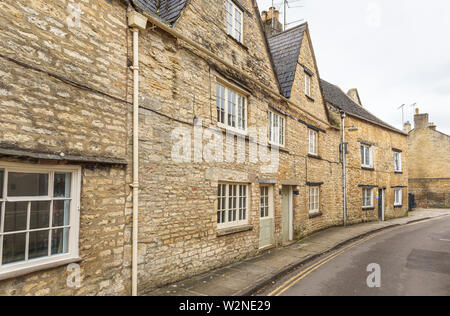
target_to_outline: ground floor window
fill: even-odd
[[[363,208],[370,208],[374,207],[373,190],[374,189],[368,188],[363,188],[362,193],[363,204]]]
[[[311,188],[310,189],[310,198],[309,209],[310,213],[315,213],[319,212],[320,208],[320,202],[319,204],[320,198],[319,200],[320,194],[320,188],[318,187],[313,187]]]
[[[61,259],[61,257],[78,256],[79,191],[80,173],[79,168],[63,167],[45,167],[38,165],[0,163],[0,274],[23,268],[27,268]]]
[[[218,228],[226,228],[240,225],[248,223],[248,185],[240,184],[218,184],[218,199],[217,218]]]
[[[395,189],[394,192],[394,206],[402,206],[402,189]]]

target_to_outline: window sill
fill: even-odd
[[[368,167],[362,166],[361,169],[364,170],[370,171],[374,171],[376,170],[372,167]]]
[[[314,102],[315,102],[315,99],[314,99],[308,95],[306,93],[305,95],[306,97],[309,101]]]
[[[247,51],[248,51],[248,47],[243,44],[243,43],[239,41],[229,34],[227,34],[227,37],[234,41],[237,44],[242,48]]]
[[[401,208],[404,206],[402,205],[394,205],[394,208]]]
[[[324,214],[323,213],[319,211],[320,212],[313,212],[309,213],[309,219],[318,218],[316,217],[320,217]]]
[[[403,171],[394,171],[395,174],[403,174]]]
[[[227,228],[222,228],[224,229],[219,228],[217,232],[217,237],[219,237],[226,236],[243,232],[251,231],[253,230],[253,226],[251,225],[242,225],[244,226],[239,226]]]
[[[375,210],[375,207],[363,207],[362,210],[365,211],[371,211]]]
[[[322,160],[321,156],[314,154],[312,154],[308,153],[308,157],[310,158],[319,159],[317,160]]]
[[[241,130],[234,128],[228,126],[222,123],[218,123],[218,127],[224,131],[230,133],[234,134],[235,135],[239,135],[243,136],[248,137],[248,131]]]
[[[74,263],[78,263],[82,261],[82,259],[78,257],[74,258],[64,259],[58,261],[54,261],[49,263],[41,264],[25,268],[20,268],[16,270],[12,270],[7,272],[0,272],[0,281],[14,278],[41,271],[55,268]]]

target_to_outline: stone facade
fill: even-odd
[[[307,26],[299,54],[291,96],[288,100],[279,93],[280,87],[255,0],[236,0],[243,12],[243,41],[239,42],[226,32],[224,0],[190,0],[172,29],[214,54],[214,58],[175,36],[158,28],[149,27],[139,34],[140,81],[139,160],[140,195],[139,202],[139,288],[141,292],[250,257],[269,248],[283,245],[322,229],[343,224],[342,160],[339,148],[341,139],[339,125],[333,123],[325,105],[311,39]],[[131,107],[133,80],[129,69],[132,59],[131,33],[127,26],[127,10],[131,9],[122,1],[85,0],[79,3],[80,20],[78,25],[72,1],[21,1],[0,4],[0,77],[0,162],[18,162],[38,166],[74,165],[81,168],[79,252],[82,281],[81,288],[69,288],[66,283],[69,273],[67,264],[7,279],[0,280],[0,295],[127,295],[131,292],[132,138],[132,116]],[[349,135],[350,153],[349,207],[351,223],[378,219],[374,211],[361,212],[360,183],[387,187],[386,217],[403,216],[406,207],[391,209],[392,186],[405,186],[407,174],[392,174],[392,147],[406,151],[406,136],[351,117],[350,123],[360,126],[358,133]],[[247,223],[226,229],[218,225],[218,188],[220,184],[246,185],[248,189]],[[244,96],[247,104],[247,132],[230,134],[225,126],[218,124],[216,84],[224,86]],[[284,119],[285,135],[277,156],[265,161],[256,150],[277,152],[259,134],[267,136],[269,111]],[[263,226],[260,214],[261,186],[269,186],[274,225],[269,232],[271,243],[262,245]],[[360,138],[377,145],[375,171],[361,171],[358,142]],[[211,145],[211,139],[227,144],[232,139],[235,143],[229,159],[218,155],[220,149]],[[310,191],[319,187],[318,211],[310,213]],[[309,131],[317,133],[318,154],[309,154]],[[311,96],[304,95],[306,68],[311,78]],[[290,208],[286,201],[291,197],[292,215],[287,217],[285,210]],[[267,169],[275,160],[277,168]],[[229,64],[240,70],[230,69]]]
[[[450,136],[437,131],[435,125],[429,122],[429,114],[421,114],[417,111],[414,120],[414,129],[409,132],[408,141],[408,166],[410,193],[414,194],[417,207],[424,208],[450,208]]]
[[[129,105],[125,101],[127,97],[127,46],[126,7],[117,2],[95,1],[84,1],[79,3],[81,14],[80,25],[68,26],[69,1],[21,1],[0,2],[0,165],[6,162],[25,163],[29,166],[42,167],[73,165],[81,167],[81,185],[79,249],[82,288],[68,287],[66,283],[70,274],[67,264],[14,278],[0,281],[0,295],[124,295],[130,292],[130,254],[125,254],[125,246],[130,239],[124,228],[128,220],[125,212],[125,185],[127,154],[127,130]]]

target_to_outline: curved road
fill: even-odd
[[[402,296],[427,295],[450,296],[450,216],[439,218],[398,227],[373,235],[330,253],[280,279],[277,283],[263,291],[261,295],[286,296],[339,296],[343,295],[356,296],[362,295],[366,296],[389,295]],[[371,286],[376,286],[379,280],[380,287],[369,287],[367,281],[369,276]],[[371,266],[368,273],[368,266],[372,264],[376,264],[375,269]],[[376,274],[379,266],[380,273]]]

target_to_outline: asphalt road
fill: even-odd
[[[383,295],[406,296],[425,295],[450,296],[450,216],[435,219],[399,227],[373,235],[337,250],[320,258],[308,265],[300,268],[280,279],[277,283],[263,291],[260,295],[289,296],[379,296]],[[367,267],[372,264],[377,264],[372,266],[369,272]],[[369,276],[370,285],[375,287],[369,287],[367,280]]]

